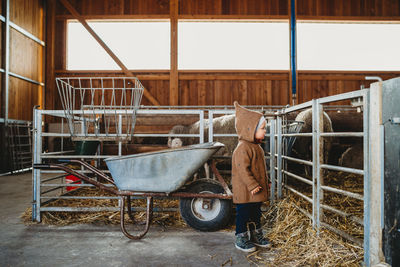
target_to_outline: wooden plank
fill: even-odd
[[[265,105],[273,105],[272,98],[272,82],[273,81],[269,80],[267,81],[266,82],[266,89],[265,87],[266,93],[266,100]]]
[[[75,18],[79,20],[79,21],[105,50],[124,72],[127,76],[134,77],[134,74],[127,69],[126,67],[112,51],[102,40],[93,30],[87,23],[67,0],[60,0],[63,5],[71,12],[71,14],[75,16]],[[159,102],[152,96],[146,88],[143,93],[146,98],[154,105],[159,105]]]
[[[288,76],[287,74],[279,75],[252,74],[242,75],[233,74],[229,75],[229,74],[196,74],[180,74],[179,79],[182,80],[287,80]]]
[[[10,3],[10,21],[42,40],[44,39],[43,32],[43,25],[44,21],[43,12],[43,1],[39,0],[11,0]]]
[[[226,21],[233,20],[238,21],[236,20],[253,21],[267,20],[272,21],[280,21],[289,19],[289,15],[245,15],[241,14],[233,15],[227,15],[223,14],[219,15],[209,15],[211,14],[205,15],[187,14],[183,14],[178,16],[178,19],[183,20],[217,20]]]
[[[248,95],[247,80],[243,80],[239,82],[239,103],[242,105],[249,105],[248,100]]]
[[[172,105],[178,105],[179,97],[179,92],[178,88],[179,84],[178,79],[178,39],[178,18],[177,20],[178,12],[178,0],[170,0],[170,37],[171,41],[170,54],[170,71],[169,104]]]
[[[82,17],[86,20],[119,20],[123,21],[130,20],[166,20],[170,18],[170,15],[168,14],[150,15],[152,14],[121,14],[115,15],[107,14],[109,15],[104,14],[98,15],[92,14],[94,15],[82,15]],[[73,20],[76,18],[72,15],[68,14],[58,14],[60,15],[56,15],[56,20]]]
[[[182,2],[180,10],[180,14],[189,15],[193,14],[196,15],[220,15],[224,14],[251,15],[288,15],[288,10],[287,1],[285,0],[268,1],[240,0],[228,0],[230,1],[222,0],[186,0]],[[271,2],[273,2],[273,6],[272,7]]]
[[[207,105],[206,98],[206,81],[204,80],[200,80],[202,81],[198,81],[198,93],[199,99],[198,104],[201,105]]]
[[[16,73],[20,75],[37,81],[42,82],[42,46],[37,43],[19,32],[11,28],[10,31],[10,71]]]
[[[40,105],[41,93],[41,87],[35,84],[10,76],[9,90],[9,119],[23,120],[32,121],[33,106]]]
[[[340,21],[342,22],[347,21],[351,22],[352,21],[385,21],[389,22],[400,21],[400,17],[399,15],[391,16],[316,16],[300,15],[296,18],[299,20],[304,20],[319,21],[323,20],[336,21]]]

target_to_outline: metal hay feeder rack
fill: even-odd
[[[68,128],[73,140],[112,140],[129,141],[133,134],[136,121],[136,113],[139,107],[143,94],[144,88],[140,81],[135,77],[61,77],[56,79],[57,86],[65,116],[68,122]]]

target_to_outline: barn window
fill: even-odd
[[[287,21],[282,22],[260,21],[242,22],[234,21],[236,22],[179,21],[178,26],[178,68],[182,70],[194,69],[201,70],[289,70],[289,26]]]
[[[104,22],[90,22],[89,24],[113,52],[115,53],[128,69],[145,70],[164,70],[170,68],[170,21],[112,22],[108,21]],[[67,46],[67,69],[72,70],[119,70],[120,68],[97,42],[80,23],[72,21],[68,23]]]
[[[313,70],[372,71],[400,71],[400,24],[376,23],[334,23],[298,22],[297,27],[298,70]]]

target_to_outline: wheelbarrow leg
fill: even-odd
[[[132,235],[128,233],[125,227],[124,217],[125,209],[125,201],[127,197],[123,196],[125,197],[121,197],[121,202],[120,217],[121,217],[120,221],[121,225],[121,229],[125,236],[131,239],[140,239],[144,236],[145,236],[149,229],[152,218],[153,208],[153,197],[147,197],[147,206],[146,219],[146,223],[145,230],[141,233],[137,235]]]
[[[132,213],[131,206],[131,200],[130,196],[127,196],[127,206],[129,218],[131,219],[132,223],[134,223],[135,222],[134,217]]]
[[[132,212],[131,203],[131,197],[129,196],[127,196],[127,205],[128,215],[132,222],[133,223],[135,223],[135,219]],[[152,221],[152,217],[153,213],[151,212],[150,215],[150,222]],[[140,222],[137,224],[142,225],[146,224],[146,222]],[[153,209],[153,202],[151,202],[151,208],[150,210],[152,211]]]

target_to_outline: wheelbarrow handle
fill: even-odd
[[[33,168],[36,169],[47,169],[51,168],[50,165],[51,164],[41,164],[35,163],[34,165],[33,163]]]
[[[74,170],[68,167],[61,164],[55,164],[49,163],[51,164],[33,164],[33,168],[38,169],[55,169],[62,170],[76,177],[101,189],[105,190],[114,194],[119,195],[119,193],[117,189],[113,188],[111,188],[100,182],[96,181],[96,180]]]
[[[115,183],[112,178],[106,175],[98,169],[96,168],[84,161],[75,159],[71,159],[67,162],[77,163],[83,166],[89,170],[103,178],[114,185],[115,185]]]

